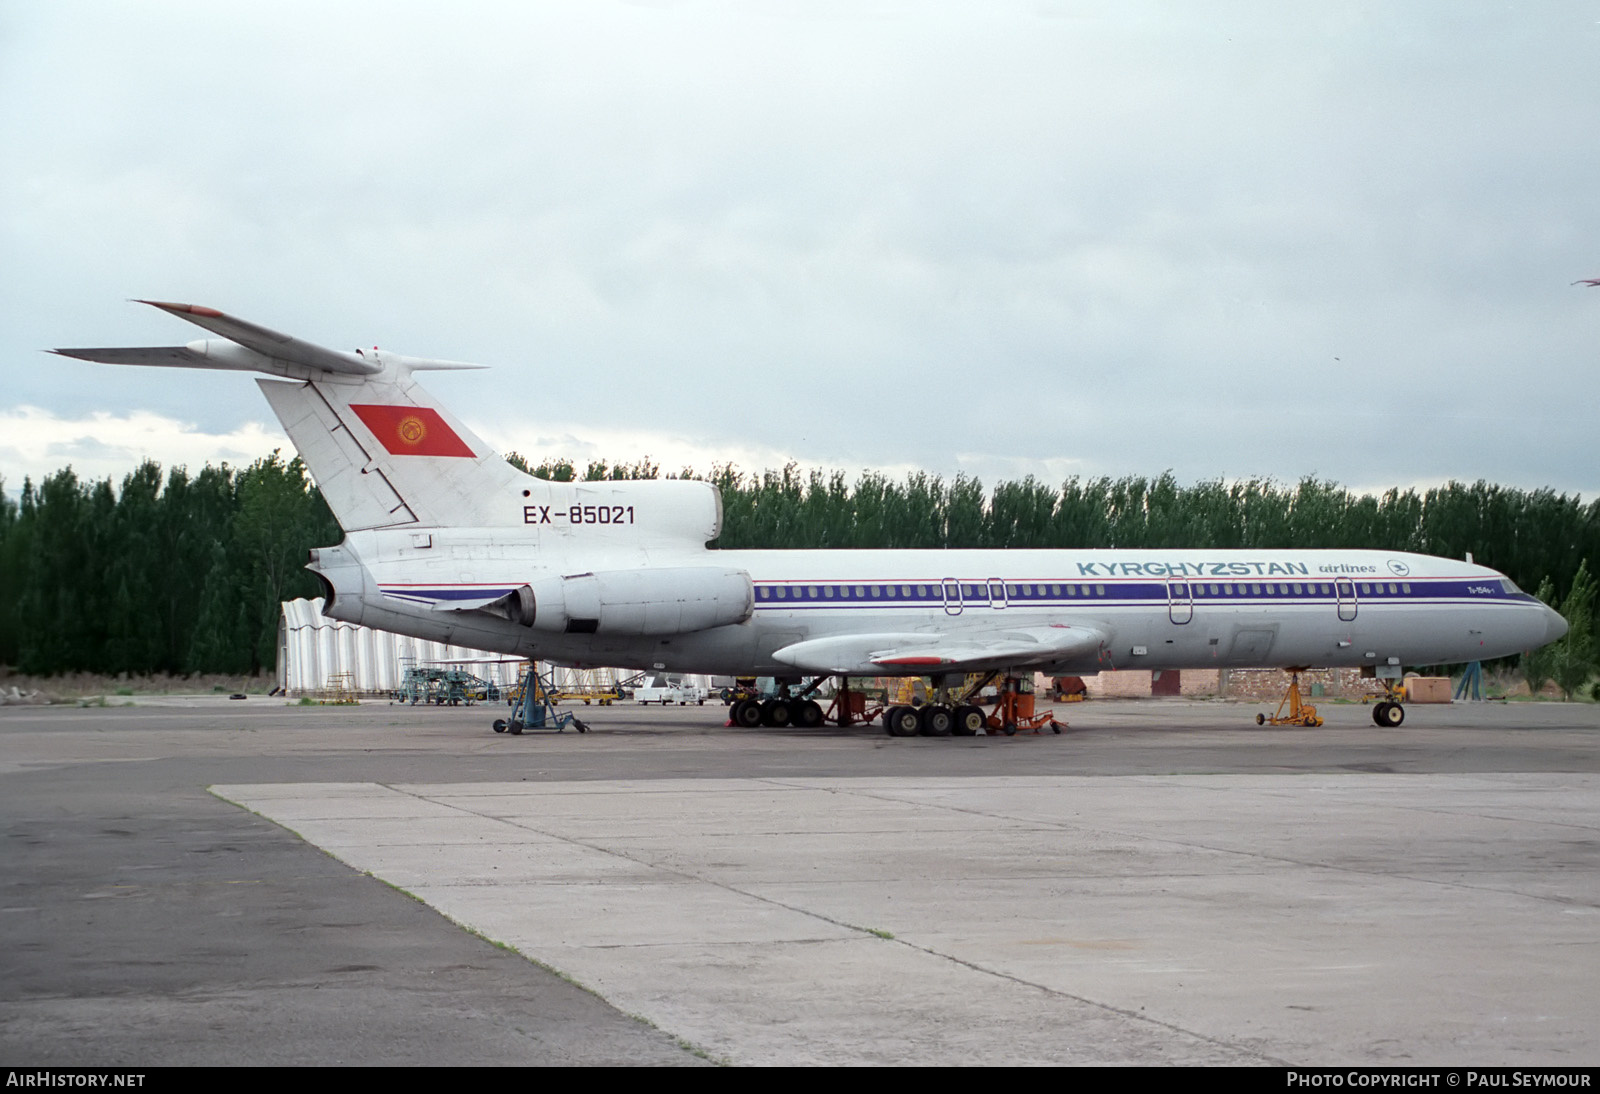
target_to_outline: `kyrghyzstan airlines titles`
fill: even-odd
[[[1160,562],[1077,562],[1078,575],[1096,577],[1139,576],[1161,576],[1232,577],[1309,575],[1312,571],[1308,564],[1296,562],[1233,561],[1225,562]],[[1317,573],[1377,573],[1377,566],[1343,563],[1318,565]]]

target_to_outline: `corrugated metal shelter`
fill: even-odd
[[[276,676],[278,686],[291,696],[305,695],[327,689],[334,674],[349,674],[358,693],[386,693],[398,688],[407,666],[453,662],[481,678],[504,687],[516,683],[520,661],[507,661],[504,654],[452,646],[328,619],[322,614],[323,598],[284,601],[281,609]]]

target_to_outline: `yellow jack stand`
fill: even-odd
[[[1291,680],[1275,715],[1269,716],[1258,713],[1256,720],[1258,725],[1270,724],[1275,726],[1294,725],[1309,727],[1317,727],[1323,725],[1323,721],[1318,714],[1315,706],[1302,703],[1298,683],[1298,675],[1304,668],[1289,669]],[[1287,706],[1288,714],[1283,713]]]

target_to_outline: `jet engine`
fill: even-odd
[[[683,634],[746,621],[753,612],[753,585],[746,571],[715,567],[681,567],[675,568],[594,572],[539,579],[514,591],[495,605],[509,618],[538,632],[638,636]]]

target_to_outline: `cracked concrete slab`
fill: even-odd
[[[216,786],[215,793],[282,823],[351,866],[403,887],[451,919],[555,968],[671,1033],[737,1063],[1453,1063],[1575,1063],[1599,1052],[1600,775],[1533,774],[724,779]]]

